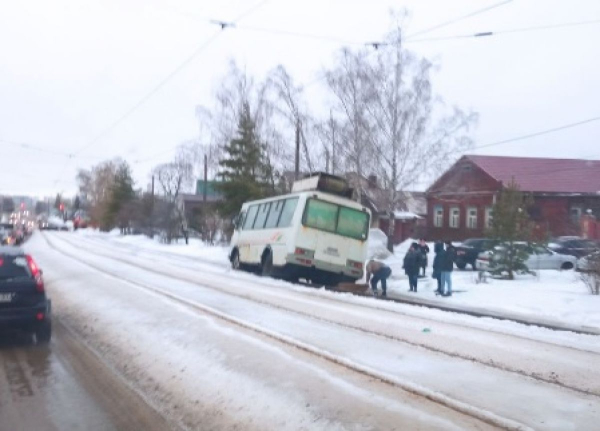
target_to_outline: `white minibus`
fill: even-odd
[[[235,221],[235,229],[231,242],[230,261],[234,269],[257,268],[262,275],[278,277],[293,281],[303,279],[316,283],[334,285],[343,282],[355,281],[363,277],[363,268],[367,253],[367,242],[370,224],[370,211],[350,198],[352,192],[345,179],[320,173],[296,182],[290,194],[245,203]]]

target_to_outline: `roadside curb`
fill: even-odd
[[[536,326],[558,331],[572,332],[585,335],[600,336],[600,328],[584,326],[572,325],[550,319],[532,319],[528,316],[516,313],[509,313],[494,311],[482,308],[448,304],[441,304],[437,301],[412,297],[405,295],[389,292],[387,299],[381,297],[380,299],[402,303],[413,305],[417,305],[449,312],[453,312],[478,317],[486,317],[501,320],[512,321],[530,326]]]

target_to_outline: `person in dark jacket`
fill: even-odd
[[[455,249],[450,241],[445,241],[445,250],[443,258],[441,262],[441,276],[442,280],[441,282],[442,286],[443,296],[452,296],[452,279],[451,277],[454,265],[454,262],[456,253]]]
[[[404,258],[403,267],[407,276],[408,276],[409,282],[410,292],[417,292],[417,285],[419,272],[421,265],[421,260],[422,258],[419,246],[415,241],[411,246]]]
[[[428,264],[428,253],[431,251],[423,238],[419,240],[419,250],[421,254],[422,260],[421,258],[422,277],[425,277],[426,272],[426,268]]]
[[[441,270],[442,262],[445,258],[445,253],[444,246],[442,242],[436,242],[434,246],[434,250],[435,256],[433,260],[433,270],[432,277],[437,280],[437,290],[435,291],[436,295],[443,293],[442,286],[442,279]]]

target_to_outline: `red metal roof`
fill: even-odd
[[[543,158],[532,158],[467,155],[466,157],[495,179],[501,181],[506,185],[514,178],[519,185],[522,191],[531,192],[600,194],[600,160],[557,159]]]

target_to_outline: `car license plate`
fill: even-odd
[[[0,303],[7,303],[12,301],[14,296],[14,293],[0,293]]]

